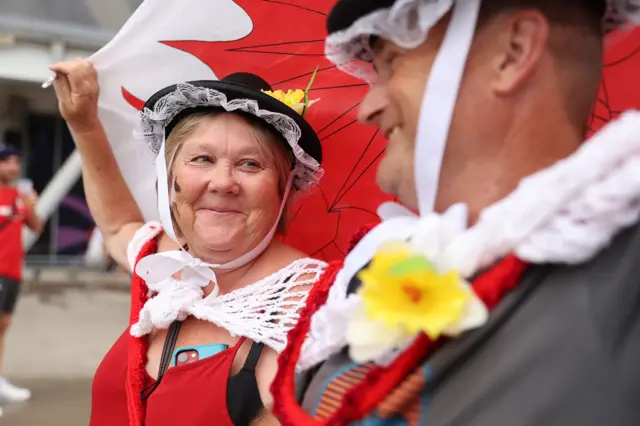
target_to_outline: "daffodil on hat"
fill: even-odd
[[[317,71],[317,67],[316,67],[305,90],[298,89],[294,90],[289,89],[286,93],[282,90],[274,90],[276,91],[268,90],[263,92],[284,103],[302,116],[303,118],[311,106],[320,100],[320,99],[309,100],[309,92],[314,82]]]

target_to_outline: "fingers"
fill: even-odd
[[[49,69],[57,74],[62,74],[67,75],[73,72],[78,72],[78,70],[91,70],[95,71],[92,65],[89,61],[84,59],[79,58],[73,61],[65,61],[54,64],[49,66]]]
[[[98,100],[99,92],[97,72],[90,62],[80,59],[68,62],[62,62],[49,67],[56,75],[54,86],[59,102],[60,113],[74,131],[79,132],[94,128],[99,121],[98,116]]]
[[[77,59],[74,61],[62,62],[50,66],[50,70],[56,73],[58,77],[56,80],[60,79],[60,76],[64,76],[68,82],[68,85],[71,92],[84,95],[95,95],[98,91],[98,83],[97,73],[95,69],[89,61],[82,59]]]
[[[71,65],[72,67],[73,62],[60,62],[49,66],[49,69],[54,72],[58,75],[67,75],[70,71]]]
[[[69,102],[71,97],[71,91],[67,74],[57,74],[57,76],[53,83],[55,92],[58,100],[65,104]]]

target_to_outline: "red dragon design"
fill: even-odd
[[[236,4],[244,9],[253,21],[252,33],[241,39],[227,42],[181,41],[159,41],[163,44],[192,55],[204,63],[218,76],[225,76],[237,71],[248,71],[260,75],[276,89],[304,88],[315,68],[319,69],[310,98],[322,99],[309,112],[307,117],[318,133],[323,143],[325,175],[320,185],[296,207],[286,241],[311,255],[330,260],[342,258],[346,250],[350,233],[364,225],[377,222],[376,209],[380,203],[389,199],[375,186],[375,173],[376,165],[384,149],[385,140],[375,129],[357,124],[356,113],[359,102],[367,89],[366,84],[341,72],[325,59],[323,54],[326,16],[336,0],[235,0]],[[607,52],[605,74],[599,99],[589,129],[596,130],[625,109],[640,106],[640,86],[630,79],[634,69],[640,69],[640,31],[615,40]],[[145,103],[123,88],[121,92],[130,105],[139,110]]]

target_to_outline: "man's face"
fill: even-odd
[[[412,50],[403,49],[388,40],[378,39],[373,46],[375,54],[374,64],[378,78],[360,105],[359,118],[364,123],[376,125],[388,140],[386,151],[380,163],[377,174],[378,184],[382,190],[397,197],[401,203],[412,209],[417,209],[417,198],[414,177],[414,157],[415,141],[420,108],[426,82],[446,29],[446,23],[440,23],[431,30],[428,38],[423,44]]]
[[[441,213],[454,204],[464,202],[469,206],[472,222],[483,208],[508,194],[522,177],[538,170],[566,153],[560,146],[538,144],[532,128],[537,129],[541,114],[551,122],[564,119],[565,100],[556,91],[565,84],[558,73],[558,63],[549,49],[550,25],[541,12],[527,9],[500,15],[485,21],[476,30],[459,89],[443,155],[434,208]],[[389,41],[380,39],[373,44],[374,64],[379,78],[361,103],[359,118],[364,123],[376,125],[388,139],[387,151],[378,168],[377,180],[381,189],[397,197],[401,203],[414,210],[418,208],[414,171],[415,144],[421,105],[426,83],[446,32],[449,21],[446,17],[431,29],[426,41],[414,49],[406,50]],[[542,153],[542,149],[560,155]],[[418,164],[426,163],[425,159],[419,159]],[[522,142],[524,136],[531,140]]]
[[[18,178],[20,175],[21,168],[19,156],[12,155],[0,161],[0,180],[6,182],[10,182]]]
[[[360,107],[359,116],[360,121],[378,126],[388,140],[386,152],[380,163],[377,174],[378,184],[382,190],[397,197],[401,203],[417,211],[418,205],[414,174],[415,143],[421,106],[427,80],[443,40],[449,22],[449,18],[444,18],[430,30],[427,40],[415,49],[407,50],[399,47],[392,42],[380,39],[374,43],[374,66],[378,75],[376,82],[365,97]],[[476,36],[461,84],[451,125],[440,176],[440,184],[447,179],[453,179],[466,166],[468,158],[459,152],[475,140],[477,131],[492,124],[484,112],[491,109],[491,102],[487,71],[491,64],[483,58],[476,46],[485,36]],[[443,211],[454,202],[462,201],[445,198],[436,200],[436,211]]]

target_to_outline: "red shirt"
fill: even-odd
[[[22,239],[22,233],[23,225],[29,220],[31,213],[30,209],[26,208],[16,188],[10,187],[0,187],[0,276],[14,280],[20,281],[22,278],[22,266],[24,258],[24,251]]]
[[[156,382],[147,373],[145,368],[148,338],[133,338],[127,329],[120,337],[107,354],[98,368],[93,381],[90,426],[199,426],[203,425],[234,426],[230,409],[235,413],[235,418],[245,424],[241,417],[254,415],[257,408],[262,406],[255,376],[256,356],[250,362],[253,345],[242,369],[230,378],[233,361],[245,338],[240,338],[234,346],[208,358],[168,369],[157,388],[145,402],[140,396],[140,392]],[[138,321],[140,308],[147,299],[148,289],[142,279],[134,272],[132,282],[132,297],[131,324]],[[138,260],[157,251],[157,242],[153,240],[145,244],[138,256]],[[229,390],[230,383],[235,385]]]
[[[145,426],[198,426],[202,425],[233,426],[227,407],[227,385],[233,361],[241,344],[245,339],[241,338],[235,346],[208,358],[191,363],[173,367],[168,369],[158,387],[147,400],[144,421]],[[95,374],[93,384],[90,426],[126,426],[130,424],[125,386],[127,371],[128,342],[131,338],[127,330],[117,341],[105,357]],[[146,386],[152,385],[155,380],[146,374]]]

